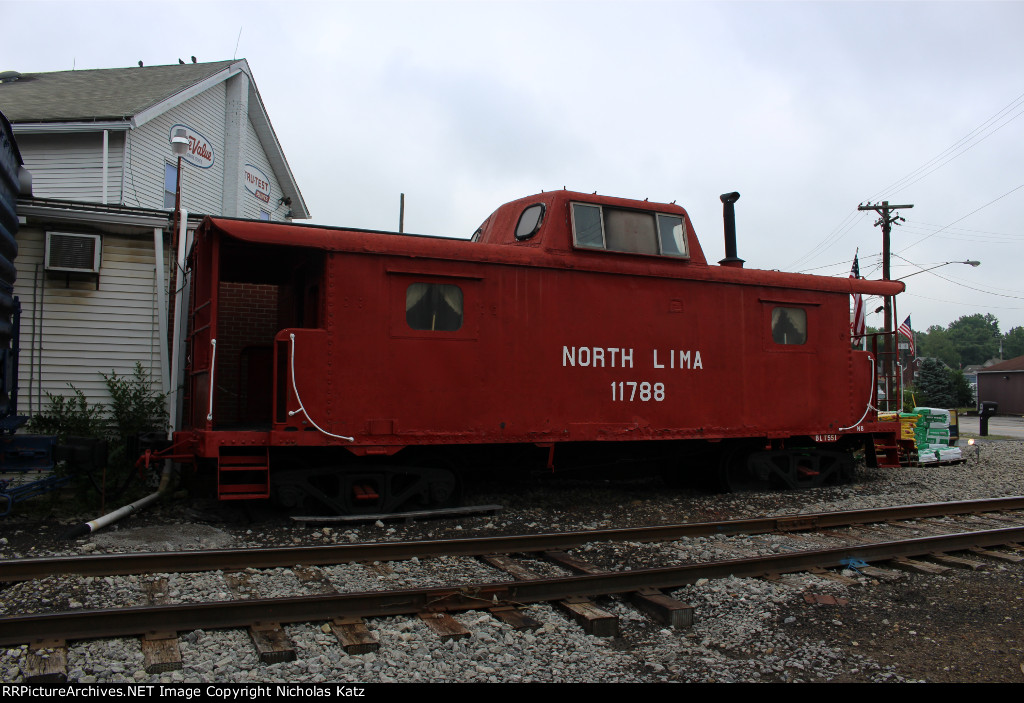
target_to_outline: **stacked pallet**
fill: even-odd
[[[938,408],[916,407],[913,412],[918,418],[913,431],[918,454],[918,462],[923,463],[958,461],[962,459],[960,447],[950,447],[950,411]]]

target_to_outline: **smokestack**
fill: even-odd
[[[737,191],[720,195],[723,206],[725,245],[726,257],[717,263],[721,265],[742,268],[745,261],[737,256],[735,215],[734,204],[741,196]]]

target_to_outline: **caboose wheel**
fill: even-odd
[[[769,485],[765,475],[755,472],[750,460],[753,453],[754,447],[748,443],[739,442],[724,448],[719,460],[718,469],[718,477],[721,490],[728,492],[742,492],[768,489]]]
[[[345,469],[335,466],[319,466],[282,472],[275,475],[272,492],[278,504],[287,509],[311,512],[351,515],[439,509],[457,505],[461,499],[461,486],[457,476],[447,469],[417,467],[383,466]]]
[[[806,489],[849,480],[853,472],[853,459],[848,453],[821,449],[814,447],[795,447],[791,449],[754,452],[749,459],[749,465],[756,475],[764,476],[773,484],[781,488],[798,489]]]

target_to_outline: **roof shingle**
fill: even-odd
[[[0,83],[0,108],[12,123],[101,121],[127,119],[189,87],[225,69],[236,61],[111,69],[98,69],[24,74],[16,81]]]

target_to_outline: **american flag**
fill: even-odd
[[[915,348],[910,316],[908,316],[904,322],[899,326],[898,331],[899,335],[906,337],[909,343],[909,349],[911,356],[916,356],[915,352]]]
[[[851,333],[854,343],[859,343],[861,338],[866,334],[866,322],[864,306],[862,295],[858,293],[853,293],[853,315],[851,319]],[[855,252],[855,257],[853,261],[850,277],[855,279],[860,278],[858,256]]]

